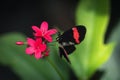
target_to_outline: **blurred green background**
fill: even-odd
[[[69,65],[64,60],[64,59],[61,60],[58,55],[57,50],[58,49],[50,51],[53,52],[48,60],[45,59],[37,61],[32,56],[32,58],[29,56],[24,53],[25,46],[20,47],[15,45],[15,41],[19,40],[23,40],[25,41],[26,36],[33,37],[32,34],[32,30],[30,26],[35,25],[39,26],[42,21],[45,20],[49,22],[50,28],[58,26],[56,27],[60,28],[63,32],[76,24],[76,19],[75,15],[76,10],[79,0],[34,0],[36,1],[28,0],[19,1],[11,0],[12,1],[7,0],[5,1],[1,1],[0,4],[1,11],[0,15],[1,19],[0,24],[1,28],[0,33],[0,41],[1,39],[0,45],[1,43],[0,50],[0,80],[30,80],[28,79],[35,80],[50,80],[52,79],[59,80],[63,79],[68,80],[77,80],[77,76],[76,75]],[[95,78],[96,77],[98,78],[103,73],[103,75],[100,80],[120,80],[120,75],[119,77],[120,71],[120,64],[119,66],[120,60],[120,35],[119,37],[120,31],[120,15],[119,4],[117,0],[111,0],[110,5],[111,12],[110,13],[110,19],[105,36],[104,43],[106,43],[109,41],[114,41],[117,43],[111,57],[110,58],[106,63],[99,68],[99,69],[103,71],[103,72],[95,73],[98,75],[93,77],[93,79],[90,80],[99,80]],[[90,0],[86,0],[86,2],[88,1]],[[104,0],[103,0],[103,4],[104,4]],[[101,3],[101,7],[102,9],[102,5]],[[79,24],[78,21],[77,24]],[[18,34],[21,33],[23,34]],[[50,47],[53,48],[55,47]]]

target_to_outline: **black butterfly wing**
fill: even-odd
[[[69,45],[71,46],[64,46],[64,48],[66,51],[68,55],[75,51],[75,49],[76,49],[74,45]]]
[[[60,37],[59,43],[66,42],[67,43],[71,42],[75,44],[79,44],[77,43],[76,42],[73,36],[73,32],[72,28],[68,30],[63,33]],[[85,26],[81,25],[79,26],[75,26],[75,28],[77,28],[79,36],[80,36],[79,39],[80,43],[84,40],[86,32],[86,30]]]
[[[74,42],[73,36],[72,29],[70,29],[66,31],[58,38],[60,38],[59,43],[62,44],[64,42],[68,43],[69,42]]]
[[[76,49],[74,45],[69,45],[71,46],[65,46],[59,47],[60,58],[61,56],[61,59],[63,55],[65,59],[70,63],[70,61],[68,57],[68,54],[72,53],[75,49]]]
[[[80,37],[79,38],[80,42],[82,42],[84,40],[86,32],[86,30],[85,26],[81,25],[80,26],[76,26],[77,29],[79,33]]]

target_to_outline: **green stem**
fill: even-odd
[[[61,80],[64,80],[64,78],[56,66],[50,59],[46,58],[46,59],[48,62],[55,70],[58,74],[60,76]]]

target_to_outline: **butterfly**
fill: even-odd
[[[56,39],[59,44],[59,51],[61,59],[63,55],[65,59],[70,63],[71,63],[68,57],[68,55],[72,53],[76,50],[75,45],[79,44],[84,40],[86,32],[86,30],[85,26],[81,25],[77,26],[75,26],[69,29],[62,34],[59,32],[58,33],[58,37]]]

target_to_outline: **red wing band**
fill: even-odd
[[[73,38],[75,39],[76,43],[80,43],[79,38],[80,36],[78,31],[76,27],[74,27],[72,28],[73,32]]]

